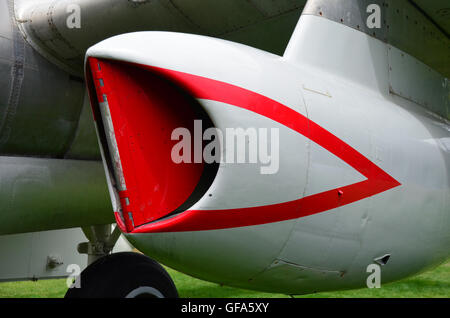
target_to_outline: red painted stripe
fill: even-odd
[[[189,90],[196,98],[216,101],[246,109],[269,118],[282,124],[305,136],[335,155],[367,178],[367,180],[353,184],[301,198],[293,201],[263,206],[221,210],[190,210],[179,214],[169,219],[143,225],[133,229],[133,233],[192,231],[222,229],[263,224],[282,221],[306,216],[330,210],[377,194],[398,186],[401,184],[353,148],[323,128],[301,114],[282,104],[265,96],[231,84],[203,77],[167,69],[142,66],[159,73],[175,81]]]

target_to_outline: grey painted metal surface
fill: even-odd
[[[80,228],[70,228],[70,229],[46,231],[6,235],[0,235],[0,254],[3,255],[0,262],[0,281],[30,280],[65,277],[76,274],[75,267],[68,267],[75,264],[81,272],[88,264],[88,255],[77,253],[77,244],[86,240],[85,236]],[[131,246],[122,235],[115,241],[114,253],[133,250]],[[94,237],[89,239],[96,243],[101,240]],[[101,226],[111,228],[110,224]]]
[[[209,35],[252,45],[278,54],[282,54],[299,17],[306,0],[286,0],[274,2],[270,0],[257,0],[245,1],[237,0],[219,1],[211,0],[207,1],[197,0],[184,1],[176,0],[140,1],[114,0],[110,1],[100,0],[93,1],[77,0],[46,1],[16,0],[16,14],[21,23],[21,28],[27,36],[27,41],[41,53],[62,67],[76,74],[81,74],[84,54],[88,47],[106,38],[122,33],[145,30],[162,30]],[[69,15],[67,9],[69,5],[80,6],[81,28],[68,28],[66,23]]]
[[[82,79],[71,76],[44,58],[25,42],[13,16],[13,1],[0,0],[0,17],[3,27],[0,31],[0,155],[28,156],[62,158],[66,156],[76,135],[84,94],[84,83]],[[79,154],[73,149],[69,156],[85,159],[93,159],[96,155],[92,146],[89,153],[81,149]],[[85,136],[86,141],[93,138],[89,136]],[[89,133],[95,137],[93,131]]]
[[[81,78],[84,53],[88,46],[111,35],[138,29],[172,29],[180,31],[213,34],[240,42],[244,42],[282,53],[299,16],[305,1],[284,1],[275,6],[269,1],[255,1],[247,3],[235,1],[222,8],[216,8],[216,2],[212,1],[202,5],[201,13],[193,9],[199,6],[198,1],[182,2],[159,1],[150,3],[134,3],[127,1],[116,0],[116,4],[111,6],[109,2],[95,1],[81,1],[83,29],[67,29],[66,22],[68,14],[65,10],[70,1],[57,1],[1,0],[0,61],[0,154],[4,155],[93,160],[100,160],[97,140],[92,123],[92,117]],[[48,60],[55,62],[55,56],[60,56],[62,51],[65,64],[74,62],[78,71],[76,76],[71,76]],[[25,30],[31,26],[29,19],[20,17],[32,6],[33,32],[24,39],[17,26]],[[49,27],[46,14],[40,17],[36,7],[50,10],[53,26],[47,30],[41,23]],[[52,49],[49,55],[47,45],[34,43],[36,36],[40,39],[44,38]],[[67,49],[62,49],[69,42],[75,53],[67,53]],[[232,13],[240,10],[244,6],[246,11],[235,17]],[[110,21],[99,29],[99,21]],[[191,22],[188,13],[198,22]],[[203,27],[198,26],[199,22],[206,23]],[[268,32],[277,35],[267,37]],[[254,18],[247,20],[248,13]],[[62,42],[61,35],[68,37]],[[21,18],[16,22],[14,15]]]
[[[367,0],[339,0],[335,1],[319,0],[308,1],[302,14],[319,16],[347,26],[365,33],[391,45],[393,49],[389,51],[389,68],[391,72],[390,87],[392,93],[413,101],[445,118],[450,119],[449,99],[450,93],[450,88],[447,83],[450,75],[450,42],[448,25],[440,17],[447,14],[444,1],[431,5],[422,1],[413,1],[403,0],[399,1]],[[380,9],[380,28],[372,28],[366,23],[372,11],[366,9],[372,4],[377,4]],[[428,16],[423,10],[425,7],[433,16]],[[439,88],[432,88],[437,82]]]
[[[67,228],[91,225],[113,223],[113,217],[111,205],[107,191],[104,172],[101,162],[93,161],[58,159],[48,159],[17,157],[8,157],[0,156],[0,234],[21,233],[25,232]]]
[[[440,263],[449,257],[450,236],[449,189],[450,154],[448,121],[421,107],[415,102],[391,93],[389,89],[390,82],[397,82],[389,68],[388,44],[342,24],[312,15],[303,15],[283,57],[221,40],[169,32],[141,32],[122,35],[103,41],[88,50],[88,56],[118,60],[191,74],[237,86],[270,98],[296,111],[355,149],[374,164],[398,181],[398,186],[351,203],[331,208],[316,214],[289,220],[252,226],[211,230],[183,228],[183,222],[189,223],[189,212],[175,221],[177,227],[166,226],[176,217],[155,222],[141,231],[137,228],[126,236],[137,248],[165,264],[200,278],[241,287],[288,293],[307,293],[326,290],[363,287],[368,276],[367,267],[389,254],[391,258],[381,271],[383,283],[403,278]],[[277,174],[261,176],[256,165],[241,167],[223,161],[208,192],[190,210],[214,214],[216,210],[236,213],[236,218],[251,218],[243,210],[250,207],[273,205],[273,214],[279,211],[274,205],[332,190],[338,197],[340,188],[345,199],[347,185],[362,183],[372,177],[339,156],[335,156],[319,141],[308,134],[301,135],[265,116],[239,107],[241,101],[221,102],[206,94],[199,101],[216,127],[280,127],[280,168]],[[424,67],[408,56],[408,71],[403,74],[410,77]],[[187,75],[176,79],[188,89],[190,83]],[[392,69],[402,70],[402,59],[392,62]],[[430,87],[438,87],[439,95],[441,82],[430,81]],[[430,94],[427,86],[417,96]]]
[[[397,95],[412,101],[445,118],[450,119],[450,84],[449,79],[444,77],[430,67],[417,60],[417,59],[405,53],[394,47],[388,46],[388,52],[389,74],[389,87],[390,93]]]
[[[76,243],[85,240],[83,233],[79,228],[48,231],[19,234],[5,235],[0,236],[0,253],[3,255],[0,263],[0,281],[33,280],[39,279],[65,277],[69,275],[67,271],[67,266],[71,264],[77,264],[82,271],[86,267],[87,263],[87,255],[77,253],[76,247]]]
[[[207,66],[202,56],[211,46],[192,48],[191,57],[200,63],[189,63],[185,56],[167,54],[168,50],[157,56],[158,45],[148,57],[156,64],[214,78],[259,92],[282,102],[316,122],[352,146],[401,181],[402,187],[320,215],[252,227],[212,231],[132,235],[131,239],[137,242],[143,250],[168,264],[205,279],[246,287],[273,290],[277,288],[286,292],[324,290],[331,286],[350,287],[362,286],[366,277],[365,266],[387,254],[393,255],[383,274],[386,281],[397,279],[433,265],[448,257],[449,227],[449,166],[448,121],[428,113],[414,103],[425,104],[436,90],[410,91],[415,85],[405,85],[399,75],[407,69],[413,77],[422,72],[412,57],[402,61],[401,52],[389,53],[385,41],[401,47],[415,57],[425,54],[424,61],[439,70],[442,64],[439,47],[436,52],[436,62],[427,59],[440,43],[426,33],[421,33],[418,19],[416,32],[430,50],[407,46],[414,42],[402,37],[406,33],[374,33],[377,40],[330,21],[340,11],[326,10],[307,14],[304,26],[315,32],[298,34],[284,57],[268,56],[263,52],[242,48],[242,59],[227,59],[227,45],[218,48]],[[299,13],[296,9],[289,10],[290,1],[280,2],[286,7],[272,7],[270,2],[234,2],[228,7],[211,8],[211,20],[206,20],[189,6],[195,2],[167,1],[108,1],[79,1],[80,5],[92,8],[87,16],[91,32],[70,33],[64,26],[66,14],[62,5],[69,2],[23,1],[28,4],[41,4],[33,20],[20,20],[29,43],[23,42],[13,22],[2,29],[0,71],[11,78],[1,82],[2,137],[4,153],[61,157],[90,158],[92,148],[83,148],[85,138],[92,141],[86,108],[81,112],[83,91],[70,96],[82,84],[36,54],[28,43],[59,65],[76,73],[85,47],[104,36],[136,27],[148,28],[147,19],[157,28],[201,32],[208,27],[218,36],[246,42],[249,36],[262,33],[258,26],[269,25],[279,32]],[[0,233],[15,233],[111,222],[112,214],[100,163],[91,161],[0,157]],[[306,194],[328,189],[352,178],[345,168],[328,159],[309,142],[305,143],[299,138],[299,148],[285,147],[287,164],[291,160],[305,168],[291,182]],[[204,208],[227,204],[273,203],[280,199],[278,184],[289,185],[285,180],[252,186],[252,171],[242,169],[241,173],[227,173],[229,180],[224,178]],[[362,30],[362,15],[350,15],[338,22]],[[410,21],[412,16],[402,8],[389,13]],[[395,29],[408,30],[410,22],[396,19]],[[219,13],[231,18],[223,22],[225,33],[220,34],[221,22],[214,19]],[[113,19],[127,12],[137,12],[141,13],[122,21]],[[94,25],[100,20],[109,22],[105,33]],[[285,33],[269,44],[279,50]],[[357,5],[342,13],[364,12]],[[240,4],[249,20],[239,20]],[[260,19],[247,5],[253,5],[264,18]],[[265,44],[269,31],[254,43]],[[247,190],[246,201],[242,200],[241,188]],[[53,74],[41,81],[38,74]],[[329,165],[334,173],[321,173]],[[11,11],[0,11],[4,19]],[[314,15],[328,16],[319,20]],[[84,120],[78,122],[80,112]],[[295,195],[287,190],[284,195]]]
[[[76,131],[76,133],[68,150],[65,154],[64,157],[68,159],[96,160],[100,160],[100,153],[96,134],[94,121],[87,90],[85,92],[84,100]]]
[[[433,5],[420,1],[398,0],[394,1],[372,0],[338,0],[334,1],[322,0],[309,0],[306,5],[302,14],[320,16],[356,29],[394,46],[403,51],[415,57],[447,77],[450,75],[450,66],[448,62],[450,51],[450,44],[448,24],[443,22],[439,17],[444,16],[447,8],[445,2],[434,3]],[[381,19],[380,28],[370,28],[366,22],[370,14],[367,9],[370,4],[376,4],[380,7]],[[436,13],[430,17],[423,14],[422,7]],[[437,21],[433,21],[432,17],[436,17]]]

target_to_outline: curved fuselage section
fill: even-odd
[[[386,282],[402,278],[445,260],[449,252],[449,126],[447,121],[430,113],[412,102],[389,93],[387,69],[380,71],[372,64],[368,72],[358,72],[363,78],[352,77],[352,66],[346,75],[309,63],[301,63],[287,56],[283,58],[247,47],[215,39],[182,34],[160,33],[136,33],[108,39],[88,50],[88,57],[115,63],[123,61],[164,77],[189,92],[202,105],[216,128],[224,130],[228,128],[277,128],[279,141],[268,140],[268,150],[278,141],[279,159],[275,173],[261,173],[268,163],[243,164],[226,162],[227,144],[222,145],[223,156],[214,180],[205,195],[185,211],[125,229],[128,240],[143,252],[174,268],[200,278],[240,287],[288,293],[299,293],[364,286],[368,275],[367,266],[384,257],[381,280]],[[365,41],[378,41],[352,30],[344,30]],[[371,57],[360,63],[375,63]],[[382,53],[375,60],[383,63]]]

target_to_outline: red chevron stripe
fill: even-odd
[[[328,131],[294,110],[270,98],[243,88],[223,82],[191,74],[161,68],[142,66],[167,77],[188,89],[196,98],[216,101],[243,108],[269,118],[305,136],[345,162],[367,178],[367,180],[312,195],[292,201],[264,206],[221,210],[189,210],[171,218],[142,225],[134,229],[131,233],[169,232],[211,230],[264,224],[288,220],[311,215],[330,210],[380,193],[401,185],[400,183],[352,147]]]

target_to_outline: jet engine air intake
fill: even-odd
[[[171,150],[176,142],[170,137],[176,128],[186,128],[194,135],[194,122],[201,119],[203,131],[214,125],[200,104],[183,88],[144,66],[112,60],[89,58],[86,73],[92,106],[100,142],[112,186],[110,190],[117,221],[128,232],[139,226],[185,211],[201,198],[214,180],[218,167],[218,163],[208,163],[203,160],[177,163],[171,157]]]

